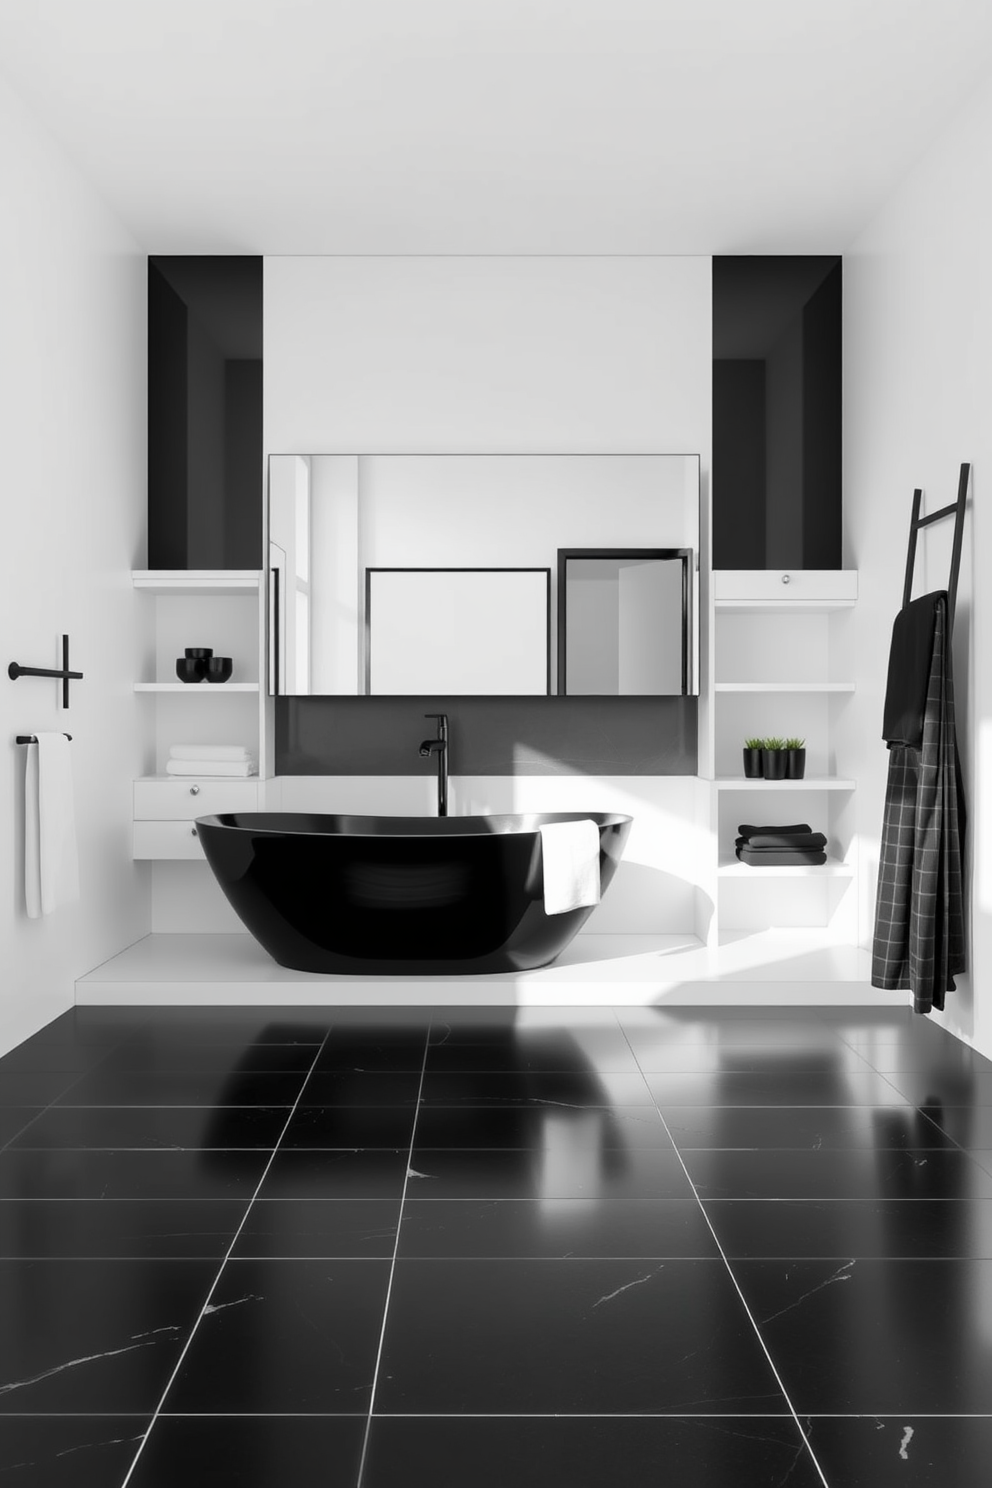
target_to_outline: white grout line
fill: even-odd
[[[429,1021],[424,1036],[424,1053],[408,1153],[407,1165],[397,1218],[396,1235],[383,1309],[383,1316],[376,1356],[365,1431],[356,1488],[361,1488],[364,1473],[373,1417],[373,1411],[383,1349],[393,1282],[399,1246],[403,1214],[415,1143],[417,1122],[421,1106],[421,1099],[430,1045],[430,1035],[433,1024]]]
[[[201,1311],[191,1329],[175,1366],[168,1380],[146,1431],[121,1486],[127,1488],[139,1460],[162,1410],[167,1396],[182,1366],[200,1324],[207,1314],[207,1310],[228,1262],[247,1221],[248,1217],[262,1187],[302,1098],[304,1092],[330,1035],[330,1028],[317,1050],[280,1134],[274,1146],[240,1223],[229,1245],[203,1304]]]
[[[730,1264],[677,1146],[654,1096],[646,1076],[642,1072],[641,1076],[652,1098],[656,1109],[694,1196],[729,1276],[754,1331],[755,1335],[792,1416],[801,1439],[825,1488],[831,1488],[814,1453],[786,1388]],[[636,1062],[636,1054],[621,1023],[621,1031]]]

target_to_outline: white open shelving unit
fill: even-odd
[[[774,956],[786,942],[797,956],[811,955],[842,969],[843,977],[867,975],[867,956],[858,943],[858,850],[854,816],[855,780],[844,771],[843,713],[855,691],[852,620],[857,598],[857,574],[853,571],[768,571],[715,571],[711,578],[709,731],[701,740],[701,773],[711,781],[712,909],[704,940],[714,954],[746,942],[758,953],[763,942]],[[733,844],[742,822],[772,825],[803,821],[828,837],[827,864],[755,868],[737,861]],[[805,738],[807,772],[802,780],[753,780],[743,777],[743,743],[748,736]]]
[[[222,810],[250,809],[259,803],[260,782],[273,773],[272,717],[264,687],[266,651],[264,575],[258,570],[133,571],[132,573],[133,587],[142,598],[145,645],[142,674],[133,684],[135,693],[147,698],[146,770],[134,783],[134,857],[153,860],[182,859],[202,861],[202,852],[192,824],[195,815]],[[244,744],[257,760],[257,774],[247,780],[208,777],[201,781],[174,778],[165,773],[171,744],[182,742]],[[234,673],[229,682],[185,684],[176,679],[175,663],[187,646],[210,646],[216,655],[232,656]]]

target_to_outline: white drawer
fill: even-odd
[[[796,600],[835,602],[856,600],[858,591],[858,574],[856,570],[808,570],[802,569],[770,570],[713,570],[713,596],[716,600],[757,601]]]
[[[154,821],[163,822],[189,820],[197,816],[234,811],[252,811],[258,808],[258,780],[219,780],[208,778],[200,780],[134,781],[134,817],[136,821]]]
[[[183,821],[137,821],[133,822],[133,859],[174,859],[203,860],[203,850],[195,828],[191,822]]]

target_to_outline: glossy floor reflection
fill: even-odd
[[[465,1487],[656,1488],[657,1483],[838,1488],[986,1484],[992,1440],[992,1065],[910,1012],[775,1009],[105,1010],[69,1013],[0,1061],[0,1482],[31,1488],[273,1488],[313,1482],[329,1488]]]

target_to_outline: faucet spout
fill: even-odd
[[[439,817],[446,817],[448,813],[448,723],[447,714],[427,714],[425,717],[437,720],[437,738],[422,741],[419,747],[420,757],[430,757],[433,753],[437,758],[437,796]]]

